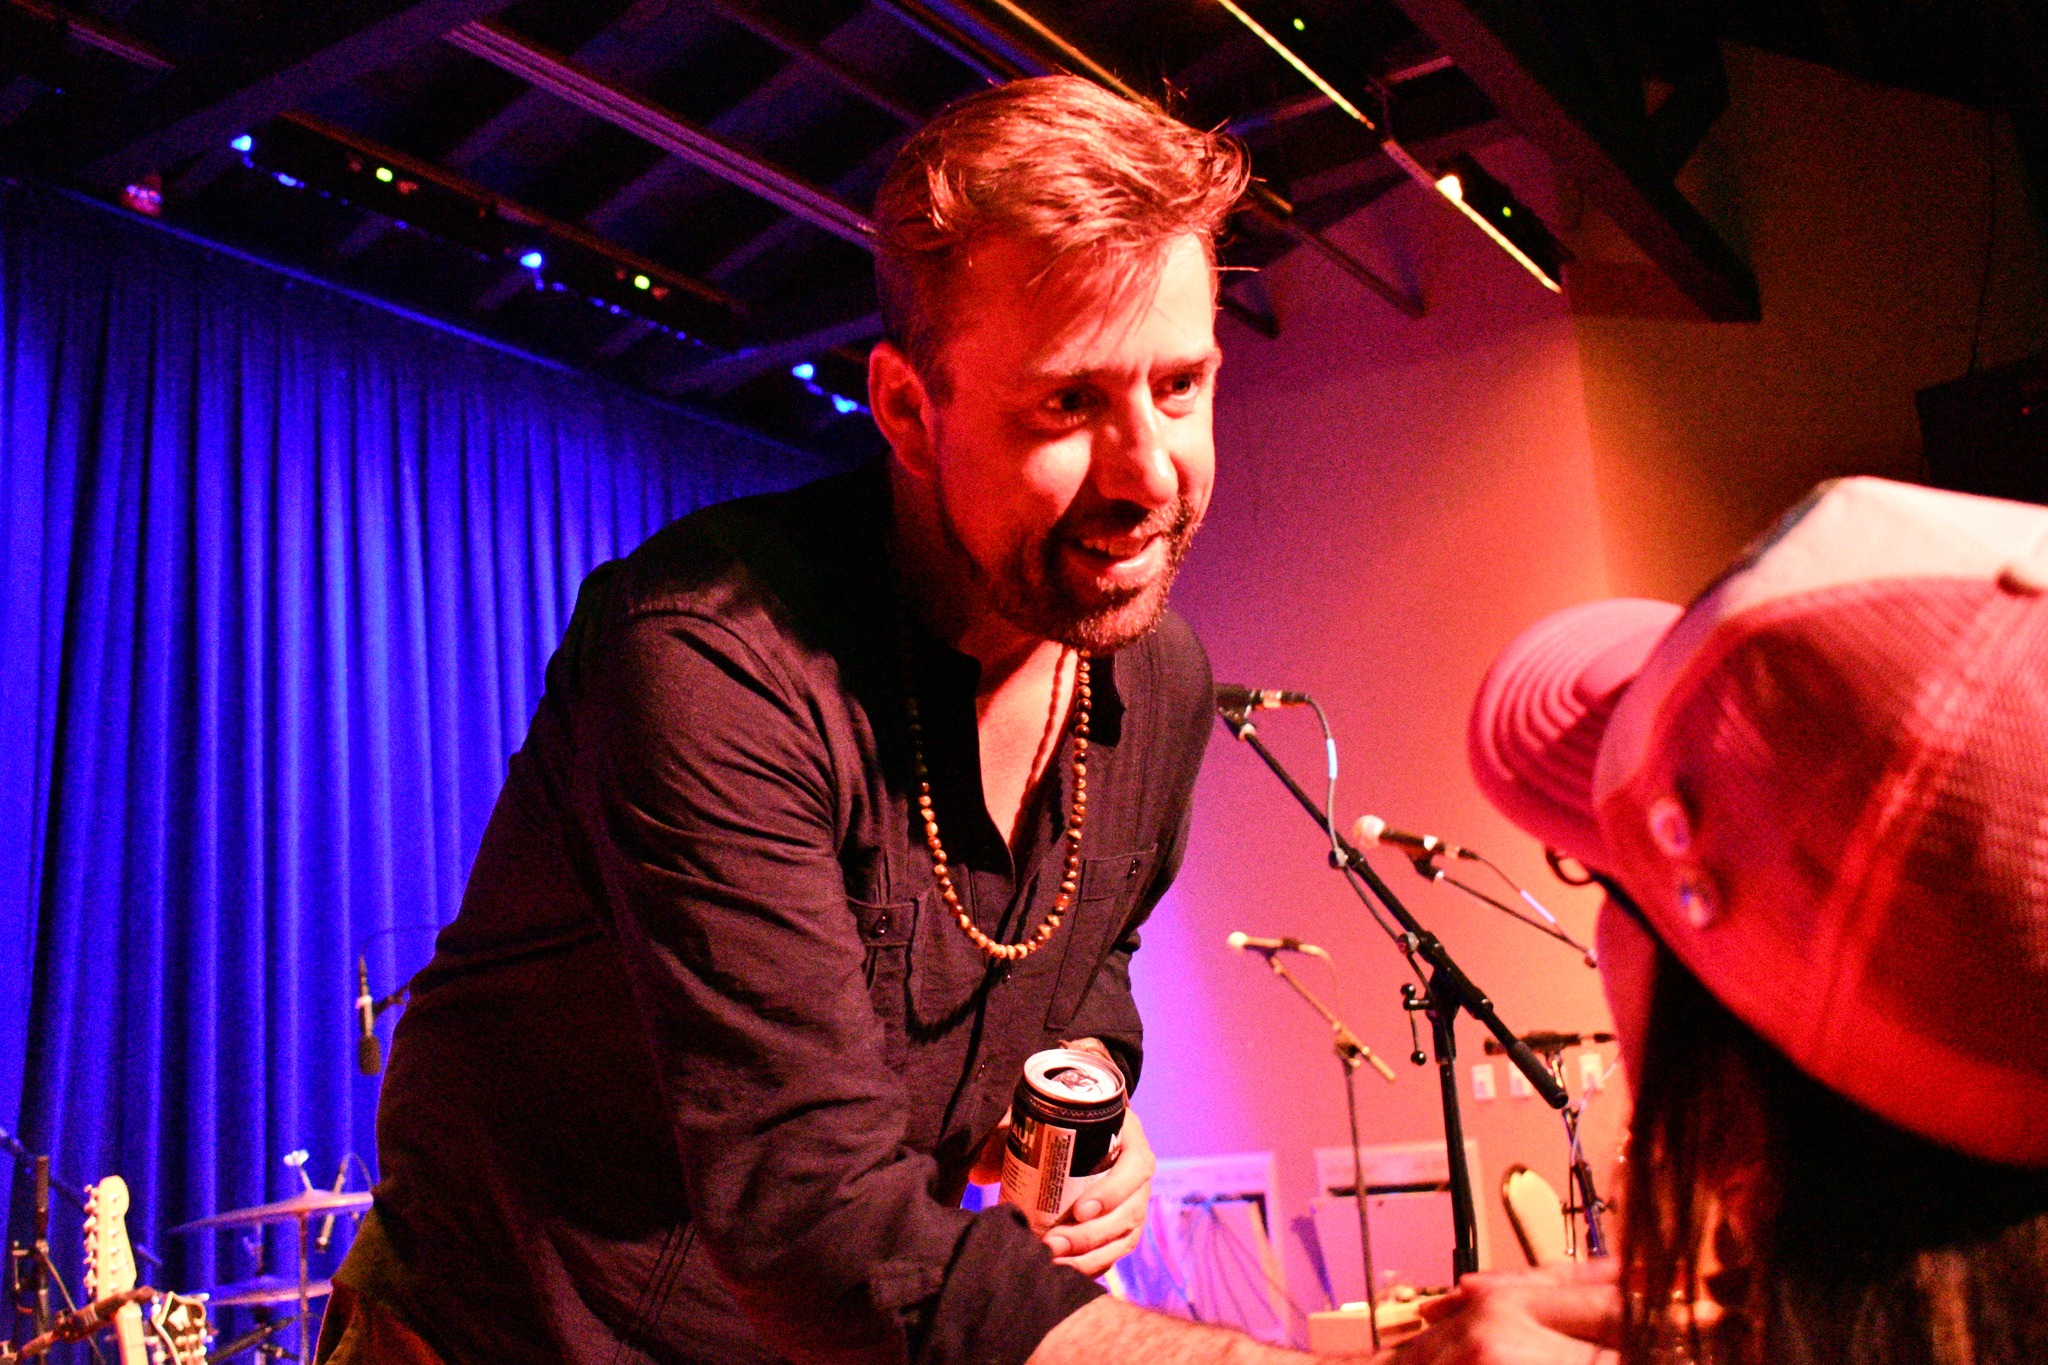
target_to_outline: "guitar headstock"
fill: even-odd
[[[203,1365],[214,1336],[210,1326],[206,1295],[182,1295],[173,1293],[160,1296],[150,1315],[156,1328],[149,1340],[151,1365]]]
[[[130,1194],[125,1181],[118,1175],[109,1175],[88,1191],[85,1227],[85,1283],[88,1298],[103,1298],[134,1288],[136,1281],[136,1264],[125,1225],[125,1218],[130,1206]]]
[[[131,1204],[129,1190],[121,1176],[111,1175],[98,1182],[88,1193],[85,1228],[85,1282],[88,1300],[104,1299],[136,1288],[136,1264],[124,1220]],[[113,1319],[121,1365],[146,1365],[140,1307],[131,1303],[116,1309]]]

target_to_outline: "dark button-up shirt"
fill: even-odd
[[[589,577],[483,840],[459,916],[442,934],[399,1026],[380,1106],[377,1208],[341,1276],[457,1359],[507,1361],[862,1359],[1021,1362],[1051,1326],[1100,1291],[1050,1256],[1013,1211],[957,1208],[973,1155],[1002,1115],[1027,1054],[1068,1037],[1100,1037],[1135,1083],[1142,1043],[1127,974],[1139,927],[1176,871],[1210,718],[1208,663],[1186,624],[1169,614],[1148,638],[1096,663],[1083,876],[1076,905],[1045,949],[1013,967],[985,961],[939,902],[913,796],[904,690],[917,689],[939,822],[962,899],[987,934],[1021,940],[1049,909],[1065,868],[1061,821],[1073,793],[1070,739],[1034,798],[1014,855],[985,812],[974,707],[978,665],[924,634],[895,604],[886,546],[888,482],[877,467],[785,494],[722,505],[684,519]]]

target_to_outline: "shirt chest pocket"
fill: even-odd
[[[1046,1029],[1056,1033],[1067,1028],[1080,1009],[1110,953],[1123,934],[1149,881],[1156,850],[1149,848],[1138,852],[1085,859],[1076,905],[1062,936],[1067,939],[1046,1016]]]
[[[885,1055],[889,1067],[900,1072],[907,1059],[906,1018],[909,1008],[908,954],[924,897],[894,901],[872,902],[849,898],[848,905],[854,917],[864,950],[863,971],[877,1018],[883,1027]]]

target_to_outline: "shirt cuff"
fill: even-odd
[[[1054,1326],[1107,1291],[1073,1268],[1052,1263],[1050,1251],[1030,1230],[1022,1214],[1010,1206],[998,1206],[978,1214],[958,1250],[920,1332],[912,1327],[913,1359],[920,1365],[951,1365],[955,1362],[1022,1365]]]

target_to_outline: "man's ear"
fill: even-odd
[[[905,355],[886,339],[871,348],[868,363],[869,406],[875,422],[899,462],[913,475],[928,479],[933,473],[931,420],[932,408],[926,386]]]

